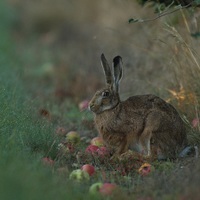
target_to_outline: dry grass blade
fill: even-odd
[[[190,126],[190,130],[188,136],[189,140],[191,144],[198,144],[200,141],[200,136],[199,132],[200,128],[199,125],[194,128],[190,121],[195,120],[193,119],[199,120],[199,116],[200,112],[199,111],[200,85],[199,81],[200,75],[200,57],[198,54],[198,46],[192,37],[188,37],[182,36],[180,32],[174,27],[167,25],[166,31],[173,37],[173,42],[170,47],[171,47],[173,53],[173,57],[172,59],[174,64],[173,67],[177,83],[176,83],[179,87],[179,89],[172,89],[168,90],[172,97],[167,101],[176,101],[177,105],[181,111],[185,116],[184,121]]]

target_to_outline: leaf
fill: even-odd
[[[132,18],[127,21],[130,23],[134,23],[140,21],[138,19],[134,19]]]

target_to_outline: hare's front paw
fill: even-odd
[[[141,160],[143,156],[142,154],[131,150],[128,150],[128,151],[120,155],[119,160],[121,161],[123,161],[134,160],[132,159],[137,160]]]
[[[127,151],[126,152],[121,154],[117,153],[116,153],[109,159],[112,161],[117,162],[121,161],[119,162],[126,160],[127,160],[132,156],[133,152],[134,151],[129,150]]]

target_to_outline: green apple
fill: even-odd
[[[79,143],[80,141],[80,135],[75,131],[71,131],[66,134],[66,139],[67,141],[72,143],[75,144]]]
[[[103,184],[104,183],[98,182],[93,184],[92,184],[89,189],[89,192],[90,194],[96,196],[94,195],[99,195],[99,191]]]
[[[100,147],[104,146],[103,139],[100,137],[96,137],[92,139],[91,142],[92,145],[96,145],[96,146]]]
[[[86,172],[80,169],[76,169],[78,170],[73,170],[69,176],[69,179],[74,180],[78,182],[85,181],[85,180],[89,180],[90,178],[89,174]]]

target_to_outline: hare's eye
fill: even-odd
[[[103,92],[102,93],[103,98],[104,97],[108,97],[109,96],[109,92],[107,91]]]

